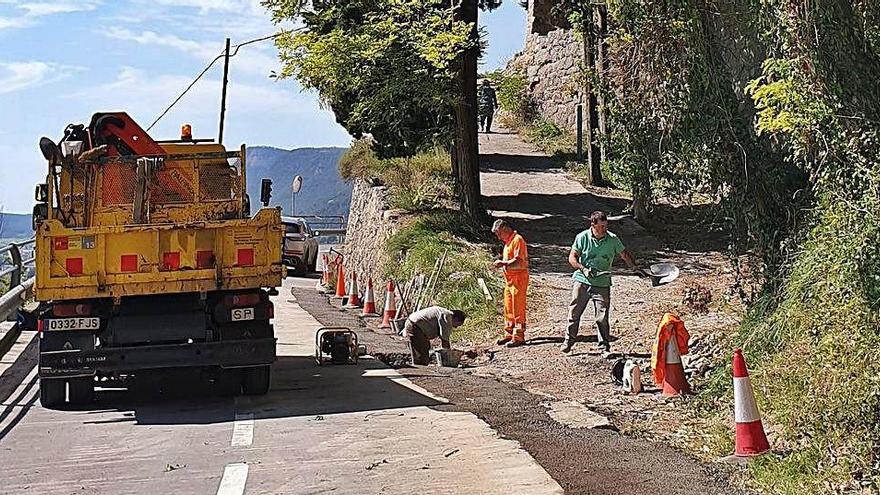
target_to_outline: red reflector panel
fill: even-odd
[[[197,265],[197,269],[202,269],[213,268],[215,262],[214,255],[213,251],[209,250],[203,250],[201,251],[197,251],[196,258]]]
[[[66,261],[66,270],[69,275],[74,276],[78,276],[83,274],[83,258],[68,258]]]
[[[55,250],[68,250],[68,244],[69,246],[68,237],[57,237],[53,238],[53,244]]]
[[[88,304],[61,304],[53,306],[52,310],[55,317],[64,317],[87,316],[91,314],[91,306]]]
[[[121,255],[121,272],[126,273],[138,272],[138,255]]]
[[[162,269],[166,271],[171,270],[178,270],[180,267],[180,252],[167,252],[163,254],[163,264]]]
[[[231,305],[237,307],[241,307],[254,306],[260,303],[260,294],[242,294],[232,296],[231,301]]]
[[[237,250],[237,266],[254,266],[254,248],[243,248]]]

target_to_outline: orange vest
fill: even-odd
[[[670,339],[675,338],[681,356],[689,353],[688,347],[689,335],[683,322],[678,316],[671,313],[666,313],[662,318],[658,326],[656,338],[652,350],[652,356],[651,363],[655,384],[662,385],[665,374],[666,355],[666,348]]]
[[[505,272],[527,272],[529,263],[527,246],[522,236],[515,232],[509,241],[505,244],[503,252],[503,260],[508,261],[516,258],[518,261],[509,267],[505,268]]]

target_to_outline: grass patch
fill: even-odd
[[[354,143],[339,161],[339,173],[345,180],[362,179],[376,179],[390,188],[390,201],[392,206],[412,212],[424,212],[443,208],[451,198],[453,190],[451,175],[451,158],[447,151],[439,147],[408,157],[380,159],[374,153],[368,141],[361,140]]]
[[[877,493],[880,474],[880,309],[877,289],[880,284],[880,258],[875,251],[880,243],[880,225],[875,214],[866,214],[832,199],[824,201],[813,228],[790,269],[781,293],[766,295],[753,306],[734,341],[745,352],[758,403],[775,452],[750,466],[753,484],[767,493],[807,495],[829,493]],[[707,424],[730,422],[726,414],[720,414],[718,404],[732,404],[729,363],[711,374],[696,405]]]
[[[453,342],[482,340],[498,327],[500,320],[499,299],[503,286],[499,273],[491,267],[493,258],[487,245],[480,242],[486,240],[483,227],[472,224],[455,211],[443,211],[428,214],[418,218],[391,237],[385,247],[387,264],[382,268],[385,276],[401,280],[407,280],[419,273],[429,277],[436,261],[448,250],[447,260],[439,276],[434,303],[450,309],[461,309],[469,315],[466,323],[453,334]],[[483,277],[495,301],[487,302],[477,280]]]

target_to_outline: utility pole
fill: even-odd
[[[224,126],[225,120],[226,102],[228,79],[228,75],[230,56],[230,38],[226,38],[225,46],[224,67],[222,88],[221,105],[219,129],[219,136],[218,143],[223,144]]]

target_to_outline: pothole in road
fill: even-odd
[[[411,365],[411,356],[407,353],[374,353],[373,357],[384,363],[390,367],[396,369],[410,367]]]

